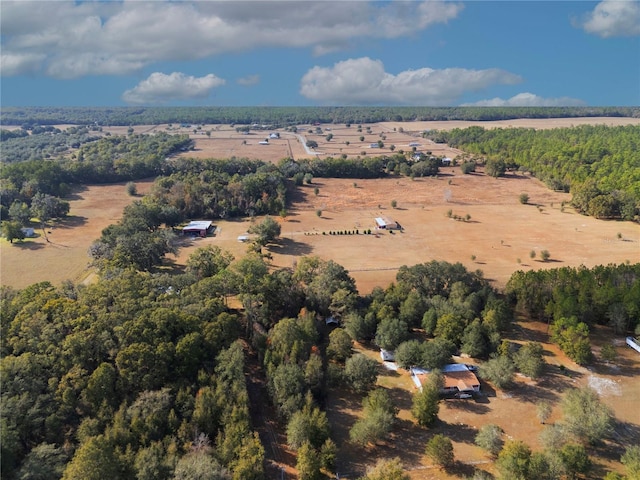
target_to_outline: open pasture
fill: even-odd
[[[479,269],[500,288],[515,270],[519,270],[640,261],[640,226],[629,222],[607,222],[580,215],[561,203],[570,200],[570,195],[549,190],[535,178],[518,174],[496,179],[481,174],[462,175],[459,168],[444,168],[438,178],[409,179],[404,177],[368,180],[318,179],[296,190],[286,218],[281,220],[282,232],[280,242],[268,248],[274,267],[291,267],[300,255],[317,255],[343,265],[356,280],[360,293],[366,293],[376,286],[385,286],[394,280],[398,267],[435,260],[460,261],[470,270]],[[230,251],[237,257],[246,252],[246,245],[237,241],[238,236],[246,234],[250,220],[218,222],[219,232],[215,237],[198,240],[180,252],[177,262],[182,264],[195,247],[211,244]],[[374,218],[380,216],[390,217],[403,227],[403,231],[375,231]],[[528,192],[530,205],[519,204],[519,194]],[[552,257],[546,263],[540,260],[541,250],[548,250]],[[448,217],[449,210],[459,217],[471,216],[467,222]],[[348,235],[329,234],[356,230],[360,233]],[[371,235],[362,234],[367,229],[373,230]],[[532,251],[536,252],[536,259],[529,258]],[[392,200],[396,200],[396,208],[391,207]]]

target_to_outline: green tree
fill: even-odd
[[[517,369],[523,374],[531,378],[538,378],[542,373],[544,368],[543,349],[542,345],[536,342],[526,342],[513,356],[513,360]]]
[[[621,458],[621,462],[626,468],[629,480],[640,478],[640,446],[636,445],[631,445],[626,448],[625,452]]]
[[[568,478],[573,479],[588,473],[592,466],[592,463],[583,445],[573,444],[567,444],[562,447],[559,453],[561,459],[566,471]]]
[[[528,204],[530,196],[526,193],[521,193],[519,197],[519,202],[522,204]]]
[[[435,368],[440,368],[451,362],[451,357],[456,348],[452,342],[444,338],[435,338],[434,340],[428,341],[424,347],[423,358],[423,367],[432,369]]]
[[[356,391],[362,393],[372,389],[377,379],[378,371],[377,373],[378,366],[377,362],[362,354],[358,353],[347,359],[345,365],[345,375],[350,386]]]
[[[31,214],[35,217],[39,219],[45,238],[48,240],[46,233],[46,225],[49,220],[63,217],[67,215],[70,207],[69,203],[47,194],[38,193],[32,198],[31,209]]]
[[[348,333],[342,328],[335,328],[329,335],[329,343],[327,347],[327,354],[329,357],[341,362],[344,361],[352,355],[352,340]]]
[[[173,478],[175,480],[227,480],[231,477],[226,470],[218,463],[212,455],[208,453],[207,449],[192,451],[184,456],[177,462]]]
[[[562,401],[562,408],[564,415],[564,422],[568,431],[581,441],[587,441],[591,443],[595,443],[609,437],[612,432],[614,421],[614,417],[610,408],[601,402],[596,392],[592,389],[587,387],[576,389],[572,389],[565,396]]]
[[[29,451],[15,477],[20,480],[49,480],[53,478],[61,478],[67,461],[67,456],[63,449],[51,444],[42,443]]]
[[[118,479],[125,478],[122,474],[122,467],[111,442],[101,435],[95,437],[91,437],[81,445],[65,468],[62,480],[102,480],[106,478],[113,479]]]
[[[490,345],[486,330],[482,323],[479,319],[476,319],[468,325],[465,329],[461,339],[461,351],[472,357],[482,357],[488,354],[490,347]]]
[[[401,343],[406,340],[409,334],[408,326],[405,322],[397,318],[385,318],[380,322],[376,331],[375,343],[382,349],[393,351]]]
[[[28,205],[24,202],[16,200],[11,205],[9,209],[9,215],[12,220],[19,222],[21,226],[25,226],[29,224],[31,216],[31,212]]]
[[[135,182],[127,182],[126,187],[126,191],[129,196],[136,196],[137,194],[137,188]]]
[[[1,223],[2,235],[7,240],[11,243],[15,240],[24,240],[25,236],[21,226],[20,222],[11,220],[12,221],[6,220]]]
[[[551,337],[552,341],[558,344],[563,351],[570,358],[580,365],[586,364],[591,360],[593,355],[591,350],[589,338],[589,328],[585,323],[581,322],[575,317],[562,317],[555,320],[550,329]]]
[[[395,349],[395,360],[398,366],[401,368],[409,369],[411,367],[422,367],[424,362],[424,357],[425,343],[414,339],[402,343]]]
[[[521,441],[508,441],[498,456],[496,465],[503,478],[511,480],[528,480],[529,465],[531,457],[531,448]]]
[[[479,372],[481,376],[492,382],[496,387],[501,389],[508,388],[512,383],[515,371],[515,366],[512,360],[507,356],[497,356],[499,357],[493,358],[481,365]]]
[[[318,451],[314,449],[310,443],[304,443],[298,451],[297,462],[296,467],[298,471],[298,478],[301,480],[318,480],[323,477],[320,470],[321,468],[321,460]]]
[[[361,480],[409,480],[409,476],[404,471],[400,459],[396,457],[393,459],[380,459],[373,467],[368,470],[366,476]]]
[[[310,443],[315,449],[319,449],[329,437],[329,423],[325,413],[313,405],[309,398],[304,408],[294,413],[291,418],[287,426],[287,443],[292,449],[297,450],[301,448],[305,443]]]
[[[395,199],[391,201],[391,207],[395,209],[397,206],[397,202]]]
[[[430,385],[423,385],[422,389],[415,393],[413,397],[411,412],[418,422],[419,425],[426,427],[433,425],[438,418],[440,395],[437,387]]]
[[[385,389],[378,388],[369,393],[364,399],[362,403],[363,407],[363,417],[356,422],[350,431],[350,440],[363,446],[369,443],[374,443],[388,435],[392,428],[396,418],[398,410],[393,403],[388,393]]]
[[[228,267],[234,259],[233,255],[228,252],[224,251],[217,246],[198,247],[188,258],[186,264],[186,271],[192,273],[199,279],[213,276]]]
[[[371,443],[374,444],[388,435],[392,429],[395,419],[394,415],[381,409],[377,409],[370,412],[365,412],[365,416],[356,421],[348,433],[351,441],[362,446],[365,446]]]
[[[538,401],[536,408],[536,415],[541,424],[545,424],[545,423],[550,416],[552,411],[551,405],[545,401]]]
[[[485,165],[485,173],[490,176],[495,177],[505,176],[504,175],[506,171],[506,163],[502,160],[488,159]]]
[[[261,223],[252,225],[247,232],[256,235],[255,242],[258,246],[263,247],[274,242],[277,237],[281,234],[281,225],[271,217],[267,216]]]
[[[454,457],[453,446],[451,440],[442,434],[436,434],[428,441],[425,450],[426,455],[437,465],[445,469],[452,467],[454,463]]]
[[[545,249],[540,252],[540,258],[541,258],[543,262],[547,262],[550,258],[550,252],[547,250]]]
[[[253,434],[242,439],[242,445],[239,452],[238,458],[231,465],[233,472],[233,480],[262,480],[264,477],[264,470],[265,450],[256,431]]]
[[[475,443],[481,448],[487,451],[492,457],[496,457],[502,449],[503,443],[502,437],[504,432],[498,425],[492,424],[488,424],[481,427],[475,437]]]

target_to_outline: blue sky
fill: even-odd
[[[640,106],[640,2],[631,0],[575,1],[376,1],[170,1],[1,1],[0,6],[0,100],[2,105],[29,106],[211,105],[216,106],[385,105],[447,106],[459,105],[554,106],[561,105]]]

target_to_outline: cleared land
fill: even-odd
[[[317,142],[318,146],[310,156],[294,133],[278,130],[281,138],[277,139],[268,138],[272,130],[253,130],[248,134],[238,133],[232,125],[206,125],[183,127],[175,125],[143,125],[133,127],[135,133],[150,133],[159,131],[188,134],[195,141],[195,150],[180,155],[198,158],[228,158],[232,156],[261,159],[276,162],[281,159],[289,157],[297,160],[316,156],[321,157],[346,155],[350,157],[368,155],[372,156],[392,153],[391,145],[395,146],[394,152],[402,150],[406,152],[412,151],[412,143],[418,143],[416,149],[423,152],[430,151],[435,155],[454,158],[461,152],[421,138],[421,133],[426,130],[447,130],[472,126],[481,126],[485,128],[529,128],[540,129],[569,127],[588,124],[621,125],[640,124],[640,118],[616,117],[578,117],[574,118],[534,119],[517,119],[485,122],[475,121],[384,122],[372,124],[362,124],[360,133],[357,124],[353,124],[349,127],[343,124],[299,125],[297,133],[304,141],[311,140]],[[129,127],[105,127],[103,133],[126,134]],[[385,145],[381,148],[370,148],[380,140]],[[259,142],[269,139],[269,145],[261,145]],[[331,140],[326,139],[331,134]],[[319,127],[321,132],[317,133]]]

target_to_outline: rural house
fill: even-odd
[[[470,370],[468,366],[464,364],[456,364],[445,365],[442,369],[444,380],[444,385],[440,392],[444,395],[463,394],[473,394],[480,391],[480,382],[474,372]],[[431,371],[413,367],[410,371],[412,379],[418,388],[422,390],[422,385],[428,377]]]

